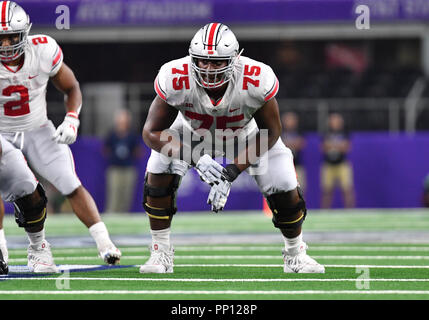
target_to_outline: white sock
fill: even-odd
[[[105,222],[99,221],[101,222],[96,223],[90,227],[89,228],[90,235],[92,236],[95,241],[97,245],[97,248],[101,249],[111,245],[112,243],[110,239],[108,231],[104,223]]]
[[[5,236],[4,229],[0,229],[0,243],[2,244],[6,244],[6,240]]]
[[[284,236],[283,236],[285,244],[285,249],[287,250],[295,248],[297,248],[301,245],[303,241],[302,240],[302,232],[301,234],[294,238],[287,238]]]
[[[165,228],[167,229],[157,230],[151,230],[152,239],[152,243],[155,244],[161,245],[162,247],[169,248],[170,246],[170,232],[171,234],[170,228]]]
[[[40,246],[45,239],[45,229],[40,230],[42,231],[32,233],[28,232],[27,231],[28,238],[30,242],[30,245],[36,247]]]

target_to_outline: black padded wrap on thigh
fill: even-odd
[[[146,174],[145,178],[144,189],[143,206],[149,216],[156,219],[168,219],[177,212],[176,202],[176,192],[180,184],[181,176],[175,175],[171,183],[168,187],[155,187],[148,184],[148,175]],[[147,196],[155,198],[159,198],[169,196],[171,196],[171,208],[158,208],[150,206],[147,202]]]
[[[307,214],[306,204],[301,190],[299,187],[297,189],[299,197],[299,201],[296,205],[292,207],[288,207],[284,206],[284,203],[275,203],[274,197],[270,196],[267,197],[267,202],[273,214],[272,222],[276,228],[293,230],[301,226],[303,223]],[[302,212],[301,216],[297,218],[295,217],[298,212]]]
[[[44,189],[40,183],[36,187],[41,199],[37,203],[33,203],[31,199],[32,195],[28,195],[17,200],[13,203],[14,205],[15,220],[19,227],[27,228],[30,227],[37,227],[43,225],[46,218],[46,212],[47,198]]]

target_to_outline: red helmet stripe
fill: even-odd
[[[7,19],[6,15],[8,10],[7,10],[9,2],[10,1],[4,1],[2,2],[1,13],[1,21],[3,30],[7,30],[7,24],[6,26]]]
[[[219,24],[220,23],[213,23],[210,28],[208,43],[208,48],[207,48],[209,52],[207,53],[212,54],[213,54],[213,47],[215,44],[213,43],[215,32]]]

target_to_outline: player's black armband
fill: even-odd
[[[223,174],[226,180],[230,182],[233,182],[238,176],[241,172],[239,168],[234,164],[228,164],[223,170]]]

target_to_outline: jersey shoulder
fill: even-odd
[[[239,78],[238,84],[241,90],[245,91],[248,95],[262,103],[264,103],[275,97],[279,89],[279,82],[274,72],[270,66],[262,62],[244,56],[239,59],[237,67]]]
[[[41,34],[36,34],[28,37],[28,44],[35,54],[40,63],[43,72],[47,73],[51,77],[57,73],[60,68],[63,61],[63,54],[61,48],[55,40],[51,37],[47,35]]]
[[[154,87],[158,96],[170,104],[174,104],[178,100],[182,99],[186,94],[190,92],[191,86],[193,84],[191,80],[191,58],[188,56],[182,58],[173,60],[166,63],[161,67],[154,82]]]

